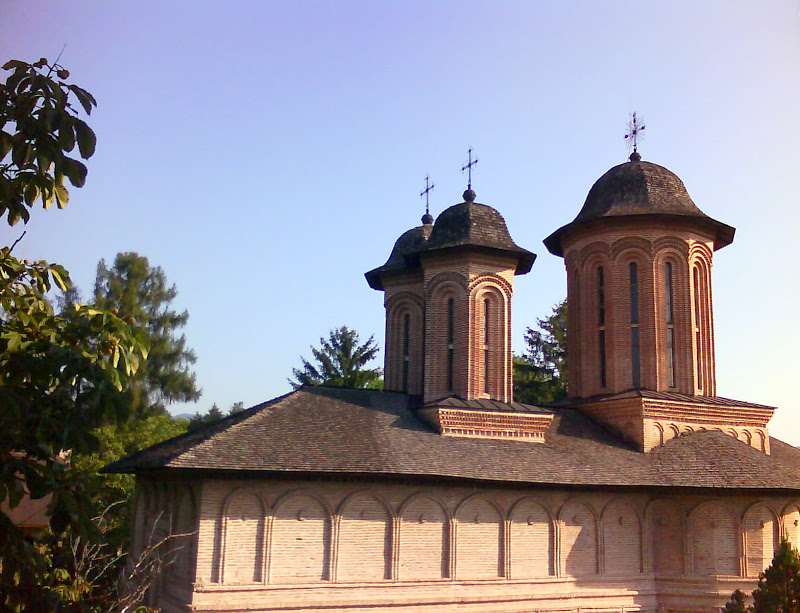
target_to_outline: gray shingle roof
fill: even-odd
[[[715,248],[719,249],[732,242],[735,229],[710,217],[698,208],[689,195],[684,184],[678,176],[666,168],[650,162],[642,161],[635,153],[630,161],[613,167],[597,180],[590,190],[581,210],[572,222],[562,227],[545,239],[544,243],[550,252],[556,255],[562,255],[561,238],[572,229],[594,222],[618,218],[628,218],[645,215],[688,221],[711,232],[715,237]]]
[[[412,399],[402,393],[328,388],[303,388],[197,431],[172,439],[112,464],[106,470],[113,472],[134,472],[164,469],[184,469],[278,473],[387,476],[455,479],[557,486],[670,487],[789,490],[800,492],[800,450],[773,439],[771,456],[767,456],[728,435],[713,431],[683,435],[646,454],[637,451],[574,408],[554,408],[555,417],[543,443],[440,436],[415,415]]]

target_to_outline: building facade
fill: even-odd
[[[544,240],[549,252],[564,258],[568,280],[569,386],[567,401],[543,408],[514,402],[510,333],[515,277],[529,272],[536,256],[515,244],[501,215],[467,190],[462,201],[400,236],[385,264],[365,274],[370,287],[384,292],[386,313],[385,390],[302,388],[199,430],[144,450],[107,468],[137,474],[134,551],[167,534],[180,534],[175,561],[150,589],[150,602],[166,611],[470,611],[516,613],[539,611],[719,611],[735,588],[751,591],[782,535],[800,545],[800,450],[769,436],[767,425],[774,408],[716,396],[711,268],[714,252],[732,243],[734,229],[703,214],[676,175],[633,154],[629,161],[611,169],[594,184],[578,216]]]

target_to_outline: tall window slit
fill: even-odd
[[[453,391],[453,386],[454,378],[453,374],[454,364],[454,336],[455,302],[453,298],[450,298],[447,303],[447,387],[448,391]]]
[[[598,330],[599,363],[600,369],[600,384],[601,388],[605,388],[607,384],[606,349],[605,318],[605,296],[604,273],[603,267],[598,267],[597,274]]]
[[[640,388],[640,343],[639,320],[639,295],[638,272],[638,266],[636,262],[631,262],[629,266],[630,300],[631,351],[632,386],[635,388]]]
[[[409,369],[410,359],[410,314],[406,313],[403,318],[403,355],[402,378],[402,391],[407,392],[408,390]]]

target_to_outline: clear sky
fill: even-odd
[[[641,155],[678,173],[702,211],[737,228],[735,243],[716,254],[714,274],[718,395],[780,407],[770,426],[773,435],[800,446],[800,325],[798,321],[800,258],[800,5],[797,0],[619,2],[449,1],[137,2],[0,0],[0,60],[52,58],[67,44],[61,63],[72,72],[72,81],[92,92],[100,103],[90,122],[99,137],[85,189],[75,190],[66,211],[34,211],[17,255],[63,263],[86,295],[90,294],[98,260],[134,250],[162,267],[180,291],[176,305],[191,312],[185,335],[198,356],[196,371],[204,396],[196,405],[172,406],[175,412],[192,412],[242,401],[248,406],[288,391],[292,366],[331,328],[345,324],[383,343],[383,295],[368,288],[362,273],[385,262],[397,235],[418,224],[425,207],[419,196],[428,172],[436,186],[430,201],[433,215],[458,202],[467,179],[459,172],[471,145],[480,159],[472,182],[480,201],[501,211],[516,242],[540,255],[530,275],[517,278],[514,307],[514,345],[521,351],[523,331],[566,295],[563,261],[548,254],[540,241],[577,214],[593,181],[628,155],[623,139],[629,111],[638,111],[647,125]],[[23,230],[0,226],[0,244],[10,244]]]

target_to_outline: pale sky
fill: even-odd
[[[362,273],[385,262],[396,237],[418,223],[425,206],[419,195],[428,172],[436,186],[430,201],[433,215],[458,202],[467,178],[459,172],[471,145],[480,159],[472,181],[480,201],[501,211],[517,244],[539,254],[531,273],[515,280],[514,347],[521,352],[523,332],[566,294],[563,261],[548,254],[540,241],[577,214],[594,180],[628,156],[623,137],[629,112],[637,110],[647,127],[640,151],[644,159],[667,167],[682,178],[696,204],[707,214],[737,228],[735,242],[715,255],[714,280],[718,395],[780,407],[769,427],[773,435],[800,446],[798,282],[800,251],[800,5],[799,0],[618,2],[451,1],[137,2],[0,0],[0,60],[54,58],[66,43],[61,63],[72,72],[71,81],[91,91],[100,103],[90,121],[99,139],[85,188],[74,191],[66,211],[34,211],[17,255],[63,263],[86,296],[90,295],[98,260],[135,250],[163,268],[180,293],[175,305],[191,312],[185,335],[199,357],[195,369],[204,397],[195,405],[171,407],[177,414],[242,401],[248,406],[287,392],[291,369],[330,328],[345,324],[383,343],[382,294],[368,288]],[[2,225],[0,245],[14,241],[24,228]]]

